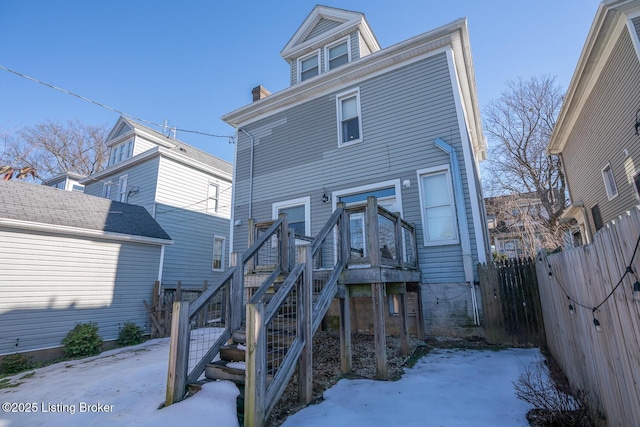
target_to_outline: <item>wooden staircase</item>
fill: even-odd
[[[207,381],[230,380],[239,386],[238,413],[241,425],[262,426],[294,373],[298,374],[298,393],[300,401],[308,404],[312,399],[312,338],[335,297],[340,298],[341,366],[344,373],[350,369],[351,351],[349,313],[349,285],[368,282],[375,291],[374,307],[376,314],[385,313],[384,283],[414,281],[418,277],[415,241],[415,228],[396,215],[378,207],[374,197],[369,197],[366,207],[347,211],[341,202],[319,233],[305,245],[300,245],[297,236],[289,229],[284,215],[275,221],[256,226],[249,248],[243,254],[233,253],[230,262],[231,267],[193,303],[174,302],[167,385],[166,406],[184,399],[187,388],[195,393],[203,373]],[[363,220],[367,236],[367,250],[353,255],[354,243],[350,239],[351,214]],[[384,343],[384,325],[376,331],[376,350],[382,348],[376,364],[386,367],[386,347],[378,342]],[[380,251],[381,235],[386,243],[394,240],[394,250],[386,254]],[[360,264],[351,272],[358,276],[353,279],[346,268],[348,261]],[[413,269],[410,275],[413,280],[403,280],[406,268]],[[377,230],[382,225],[386,227],[383,234]]]

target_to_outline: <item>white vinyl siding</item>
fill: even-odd
[[[337,95],[337,112],[338,124],[339,146],[343,146],[357,143],[362,141],[362,128],[361,119],[360,96],[359,89]]]
[[[419,174],[420,197],[422,209],[422,217],[424,244],[426,246],[431,245],[454,244],[458,243],[457,225],[451,179],[449,169],[425,172]]]
[[[16,231],[0,228],[0,241],[6,244],[5,250],[0,249],[0,315],[3,319],[0,323],[0,355],[62,346],[61,341],[76,323],[94,321],[98,323],[99,333],[105,341],[117,339],[119,326],[130,320],[149,332],[149,318],[140,301],[150,298],[154,282],[158,276],[161,246],[67,236],[60,234]]]
[[[618,195],[618,191],[612,169],[610,164],[607,164],[602,170],[602,174],[605,187],[608,199],[608,200],[612,200]]]

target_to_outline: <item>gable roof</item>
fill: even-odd
[[[107,138],[107,145],[110,145],[110,141],[119,141],[128,138],[135,134],[141,135],[148,139],[169,150],[191,159],[207,165],[231,175],[233,168],[232,164],[213,155],[198,149],[179,140],[170,137],[160,132],[127,118],[121,116],[118,120]]]
[[[136,236],[144,239],[147,243],[166,244],[172,243],[169,236],[148,212],[144,207],[113,201],[76,192],[64,191],[51,187],[16,181],[0,181],[0,225],[30,229],[37,228],[64,233],[83,231],[107,238],[122,235]]]
[[[395,68],[446,47],[450,47],[453,55],[456,75],[459,84],[464,111],[467,119],[472,147],[479,162],[486,159],[486,141],[482,130],[473,63],[466,18],[461,18],[452,22],[373,53],[356,61],[350,62],[330,71],[272,94],[269,96],[237,109],[222,116],[222,120],[234,127],[240,127],[297,105],[324,94],[368,78],[368,76]]]
[[[624,31],[628,31],[627,22],[629,17],[636,17],[640,15],[640,0],[605,0],[599,6],[590,29],[575,70],[565,96],[564,101],[557,119],[552,136],[546,151],[551,154],[558,154],[562,152],[572,129],[611,53],[615,43]],[[635,28],[632,37],[638,54],[638,35]]]
[[[381,49],[375,36],[371,30],[363,13],[319,5],[317,4],[280,53],[284,59],[288,60],[302,56],[325,44],[330,40],[339,38],[353,32],[357,27],[364,41],[372,53]]]

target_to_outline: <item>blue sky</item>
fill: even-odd
[[[228,136],[235,130],[220,120],[220,116],[251,102],[251,89],[260,83],[274,93],[289,86],[289,69],[279,53],[317,3],[309,0],[271,1],[244,0],[228,1],[104,0],[1,0],[0,5],[0,65],[90,98],[137,117],[158,123],[168,118],[172,127]],[[599,0],[539,0],[532,2],[517,0],[451,0],[444,2],[417,0],[325,0],[323,5],[363,12],[383,48],[465,16],[468,20],[480,104],[482,108],[503,91],[505,80],[552,74],[565,89],[569,83],[598,5]],[[118,114],[30,81],[0,69],[0,132],[8,132],[49,119],[62,121],[76,119],[89,124],[113,126],[118,118]],[[179,139],[229,161],[233,161],[233,147],[226,138],[213,138],[178,132]]]

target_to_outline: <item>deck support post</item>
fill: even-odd
[[[351,339],[350,304],[349,292],[348,287],[345,287],[343,294],[345,294],[339,298],[340,316],[340,345],[341,367],[341,373],[346,374],[352,370],[352,348]]]
[[[410,350],[409,335],[408,327],[407,304],[407,296],[406,291],[399,295],[400,309],[400,344],[401,354],[405,356],[409,355]]]
[[[387,365],[386,342],[385,319],[385,310],[386,306],[385,301],[385,291],[384,293],[385,285],[382,283],[371,283],[373,310],[374,332],[376,367],[376,379],[383,380],[388,380]]]
[[[247,344],[245,380],[245,395],[244,424],[247,426],[254,426],[259,427],[264,425],[266,390],[266,326],[264,323],[264,316],[265,308],[263,303],[247,304],[246,309]]]

